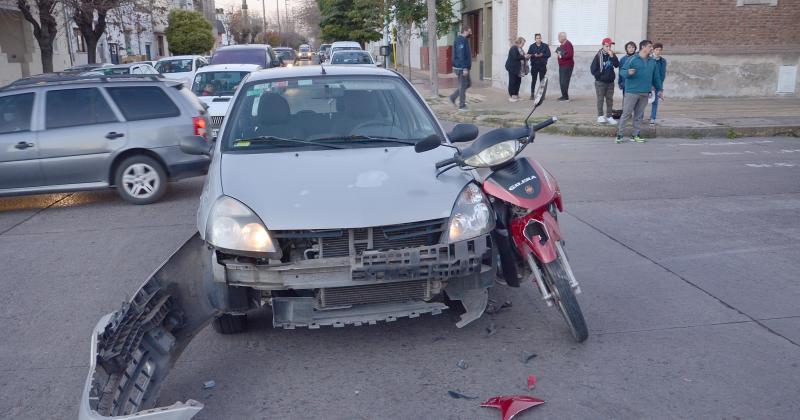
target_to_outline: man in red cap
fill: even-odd
[[[614,88],[616,76],[614,68],[618,68],[620,64],[612,48],[613,42],[609,37],[602,40],[602,47],[598,52],[592,61],[590,67],[591,74],[595,77],[595,84],[597,99],[597,123],[601,124],[605,123],[612,124],[617,123],[611,116],[613,105]],[[603,107],[604,100],[606,106],[605,113]]]

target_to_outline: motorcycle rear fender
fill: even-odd
[[[554,261],[557,257],[556,241],[560,241],[562,237],[558,223],[555,219],[548,211],[543,209],[533,212],[527,215],[513,220],[511,224],[512,233],[516,246],[520,251],[533,253],[537,260],[545,264]]]
[[[214,317],[225,312],[228,300],[226,284],[212,282],[210,251],[198,234],[194,234],[152,274],[129,301],[124,302],[120,310],[102,317],[92,333],[91,346],[90,371],[86,380],[80,405],[79,420],[120,419],[188,420],[203,408],[203,404],[192,400],[154,409],[160,388],[172,367],[190,342]]]

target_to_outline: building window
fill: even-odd
[[[566,32],[568,38],[573,45],[599,45],[601,40],[608,36],[608,19],[609,13],[608,0],[552,0],[552,27],[551,42],[556,44],[559,32]]]
[[[737,0],[737,6],[760,5],[777,6],[778,0]]]
[[[73,32],[75,40],[76,46],[76,51],[79,52],[86,52],[86,46],[85,41],[79,29],[75,28],[73,28]]]

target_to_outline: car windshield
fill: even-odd
[[[223,134],[223,150],[229,152],[278,152],[297,149],[316,150],[331,148],[323,145],[337,146],[341,148],[362,147],[401,147],[413,144],[433,134],[441,136],[434,118],[411,88],[399,78],[387,76],[320,76],[251,82],[245,85],[228,119],[229,123]]]
[[[254,49],[240,49],[220,50],[216,51],[212,57],[211,64],[254,64],[259,65],[264,68],[267,68],[266,57],[266,50],[252,48]]]
[[[333,56],[331,60],[331,64],[373,64],[373,61],[371,57],[368,52],[362,51],[337,51]]]
[[[308,52],[310,48],[307,46],[301,46],[300,48],[299,46],[299,51],[302,52]]]
[[[192,85],[192,92],[199,96],[232,96],[237,86],[249,72],[239,71],[220,71],[216,72],[205,72],[197,74]]]
[[[176,59],[174,60],[161,60],[156,63],[156,70],[162,74],[175,73],[179,73],[192,72],[192,59]]]

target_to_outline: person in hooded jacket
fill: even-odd
[[[616,76],[614,68],[618,68],[620,63],[612,48],[613,42],[609,37],[602,40],[602,47],[598,52],[592,61],[590,67],[591,74],[595,77],[595,84],[597,100],[598,123],[616,124],[616,121],[611,116],[613,105],[614,88]],[[603,106],[604,100],[606,108],[604,113]]]
[[[659,43],[654,43],[652,57],[655,61],[662,83],[663,84],[666,76],[667,60],[662,56],[663,48],[663,44]],[[656,125],[656,120],[657,112],[659,104],[659,97],[653,92],[653,101],[651,107],[650,125]]]

